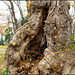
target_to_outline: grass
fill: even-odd
[[[0,64],[4,61],[5,55],[5,53],[1,52],[0,53]]]
[[[0,54],[6,54],[4,52],[0,52]]]
[[[4,52],[0,52],[0,74],[2,75],[6,75],[7,74],[7,70],[6,65],[4,61],[5,57],[5,53]]]
[[[7,49],[8,46],[6,45],[0,45],[0,49]]]
[[[6,65],[4,61],[5,57],[5,52],[0,52],[0,74],[2,75],[6,75],[7,74],[7,70]],[[4,46],[0,45],[0,49],[5,49],[5,51],[7,51],[7,47],[9,46],[6,45]]]
[[[0,65],[4,60],[5,56],[5,52],[0,52]],[[1,46],[3,45],[0,45],[0,49],[5,49],[7,52],[7,48],[8,46],[7,45]]]

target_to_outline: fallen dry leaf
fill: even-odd
[[[63,57],[64,55],[65,54],[60,55]]]
[[[58,52],[54,52],[54,54],[58,54]]]

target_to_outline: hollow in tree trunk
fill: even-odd
[[[68,62],[65,61],[65,62],[65,63],[61,68],[61,65],[63,60],[58,53],[59,52],[63,50],[64,49],[66,50],[70,43],[71,31],[71,19],[69,15],[69,6],[67,2],[65,1],[41,1],[43,2],[37,1],[32,1],[30,6],[31,10],[30,21],[22,26],[18,29],[17,30],[9,45],[7,54],[6,56],[7,58],[8,74],[14,74],[18,71],[16,69],[20,67],[19,64],[20,66],[20,61],[24,61],[28,59],[26,58],[31,58],[28,56],[34,57],[31,59],[36,59],[37,61],[38,57],[37,54],[43,55],[42,56],[42,57],[38,63],[38,65],[34,68],[36,68],[33,72],[33,74],[48,74],[54,72],[61,73],[62,70],[62,73],[67,74],[75,73],[75,72],[72,72],[71,69],[72,66],[68,65],[69,68],[70,66],[69,71],[66,66],[64,65],[68,63]],[[59,58],[59,59],[57,58],[58,56]],[[60,70],[58,69],[59,67],[60,69]],[[20,70],[19,74],[21,72]],[[28,73],[29,72],[25,73],[28,74]],[[59,55],[55,55],[57,54],[58,54]],[[39,72],[38,70],[39,68]],[[66,71],[67,69],[68,71]],[[31,70],[32,72],[32,69]]]

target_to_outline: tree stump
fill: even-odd
[[[41,1],[43,2],[39,1],[32,1],[30,7],[31,9],[30,20],[29,22],[25,24],[17,30],[12,39],[8,47],[7,56],[6,54],[7,60],[6,58],[7,62],[8,70],[8,74],[16,74],[16,68],[19,67],[20,61],[24,61],[27,56],[28,53],[32,51],[36,51],[38,52],[39,50],[43,50],[42,56],[44,53],[44,56],[40,61],[38,64],[37,68],[39,69],[41,75],[42,74],[46,74],[50,73],[51,68],[54,72],[54,69],[60,67],[61,62],[60,61],[55,54],[54,51],[56,52],[61,50],[65,45],[66,49],[70,43],[71,31],[71,19],[69,15],[69,6],[67,2],[65,1]],[[63,71],[65,74],[64,70]],[[68,71],[67,73],[69,73]],[[33,74],[35,74],[34,72]]]

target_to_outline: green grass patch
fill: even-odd
[[[3,62],[5,57],[5,53],[0,52],[0,64]]]
[[[0,49],[7,49],[8,46],[6,45],[2,46],[4,45],[0,45]]]
[[[0,52],[0,54],[6,54],[4,52]]]

